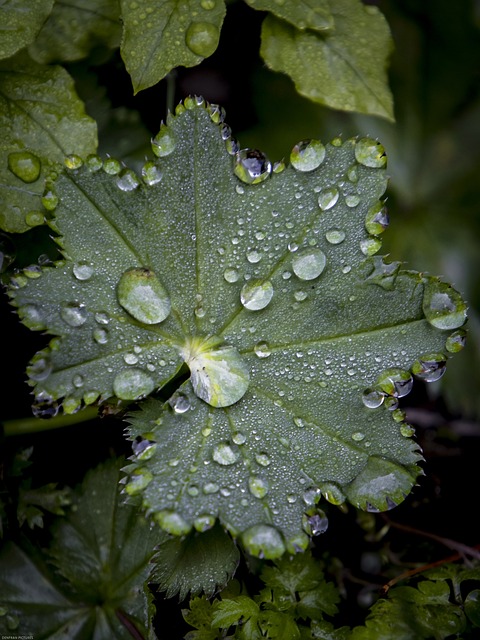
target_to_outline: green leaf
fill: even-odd
[[[412,388],[412,373],[424,380],[438,379],[466,317],[466,306],[455,289],[437,279],[390,265],[375,254],[388,219],[380,199],[386,187],[384,148],[373,139],[300,142],[292,151],[290,167],[277,166],[272,176],[270,162],[257,150],[236,151],[227,126],[218,123],[221,110],[189,98],[152,142],[158,161],[144,165],[143,182],[113,159],[92,158],[58,178],[53,192],[59,201],[54,224],[67,259],[55,267],[14,277],[11,298],[26,326],[56,335],[49,348],[36,355],[28,370],[38,402],[63,401],[64,412],[73,412],[97,399],[139,400],[159,388],[167,401],[152,398],[130,417],[129,437],[139,439],[125,492],[141,496],[143,505],[166,532],[184,536],[208,515],[212,523],[216,517],[252,554],[272,558],[308,547],[308,535],[317,535],[326,529],[326,517],[317,505],[321,493],[336,505],[348,499],[362,509],[385,510],[402,501],[416,481],[420,453],[401,411],[388,411]]]
[[[123,25],[123,34],[121,46],[121,54],[132,80],[135,93],[156,84],[174,68],[179,66],[190,67],[197,65],[205,58],[213,54],[217,47],[225,12],[225,0],[173,0],[169,2],[162,0],[153,0],[148,7],[143,7],[142,3],[129,0],[120,0]]]
[[[56,1],[48,18],[44,23],[36,39],[29,47],[29,54],[38,62],[43,63],[75,61],[86,57],[93,48],[100,46],[115,48],[119,46],[121,35],[118,0],[83,0],[78,5]]]
[[[127,629],[128,625],[136,627],[138,632],[146,634],[150,626],[150,596],[144,586],[150,568],[149,563],[160,533],[149,526],[145,519],[139,516],[137,508],[123,504],[118,491],[120,472],[118,461],[112,461],[87,474],[73,509],[66,518],[59,519],[53,528],[53,540],[48,555],[65,581],[61,588],[55,585],[55,580],[32,558],[16,547],[7,548],[0,558],[0,604],[19,621],[15,631],[22,634],[34,633],[44,638],[69,638],[81,640],[86,637],[112,638],[126,640],[131,637]],[[0,617],[0,629],[13,631],[4,617]]]
[[[228,599],[215,603],[212,621],[212,626],[215,627],[227,628],[236,624],[242,619],[243,623],[249,620],[255,621],[260,616],[260,608],[250,597],[241,595],[234,598]]]
[[[300,640],[300,631],[294,619],[289,615],[281,612],[271,611],[264,611],[265,621],[262,627],[266,630],[267,634],[266,637],[275,640]]]
[[[306,0],[284,0],[282,3],[274,0],[245,0],[254,9],[262,11],[268,11],[272,13],[276,16],[292,24],[299,29],[311,29],[319,31],[324,31],[334,28],[334,20],[330,7],[329,0],[321,0],[311,3]]]
[[[45,177],[74,150],[85,155],[96,150],[96,125],[85,113],[83,105],[76,95],[73,81],[66,71],[58,67],[46,67],[33,62],[25,53],[0,63],[0,123],[3,133],[0,143],[0,228],[12,232],[22,232],[43,222],[46,213],[40,200],[45,188]]]
[[[159,589],[166,592],[168,598],[178,594],[180,600],[184,600],[189,591],[194,595],[204,591],[208,597],[224,586],[233,575],[239,562],[239,551],[229,536],[218,525],[202,533],[192,533],[181,539],[177,537],[168,540],[159,545],[158,549],[153,559],[154,567],[151,573],[150,580],[159,584]],[[203,522],[203,526],[211,526],[210,520],[206,517]],[[198,527],[202,526],[202,520],[198,520]]]
[[[28,8],[23,0],[10,0],[0,6],[0,59],[10,57],[33,41],[40,29],[52,10],[53,0],[29,0]]]
[[[183,618],[190,626],[194,627],[195,631],[191,631],[186,634],[185,640],[216,640],[218,637],[217,631],[212,628],[213,604],[207,600],[205,596],[192,598],[189,603],[189,609],[183,609],[182,614]]]
[[[60,489],[56,489],[56,483],[52,483],[36,488],[31,488],[29,481],[26,486],[20,488],[19,493],[17,511],[17,516],[20,526],[26,521],[29,527],[39,526],[43,527],[43,511],[48,511],[56,515],[65,515],[63,508],[71,503],[70,492],[69,488]]]
[[[392,40],[386,20],[376,7],[363,5],[359,0],[330,0],[331,12],[335,22],[335,29],[325,34],[309,30],[301,30],[271,15],[265,19],[262,29],[261,54],[269,68],[289,75],[294,82],[297,90],[303,96],[332,108],[381,116],[389,120],[394,120],[391,94],[388,87],[386,71],[388,58],[392,49]]]

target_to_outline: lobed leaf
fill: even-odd
[[[36,225],[43,223],[46,213],[41,200],[45,187],[45,178],[74,150],[86,155],[96,149],[97,141],[96,124],[85,113],[83,103],[79,100],[75,91],[73,81],[66,71],[58,67],[47,67],[36,63],[23,52],[12,58],[0,62],[0,123],[3,133],[0,143],[0,228],[10,232],[23,232]]]
[[[138,496],[155,521],[169,533],[181,535],[213,525],[216,518],[254,554],[270,558],[308,547],[308,536],[321,534],[329,524],[318,503],[322,494],[335,505],[348,500],[361,509],[386,510],[401,502],[415,484],[421,454],[397,401],[411,389],[414,375],[429,382],[442,376],[447,358],[464,346],[466,305],[454,289],[437,279],[407,270],[376,255],[389,218],[380,199],[386,188],[384,148],[374,139],[305,141],[293,148],[290,166],[272,165],[258,150],[239,150],[217,107],[189,97],[152,142],[158,160],[144,164],[142,180],[111,158],[68,159],[69,171],[57,179],[54,196],[59,200],[54,223],[66,259],[55,267],[16,275],[10,295],[25,325],[55,335],[49,347],[35,356],[28,371],[38,402],[63,401],[64,412],[77,412],[84,404],[115,398],[129,403],[160,389],[160,398],[149,398],[130,418],[129,437],[136,440],[126,493]]]
[[[288,74],[301,95],[332,108],[381,116],[394,121],[392,97],[388,85],[386,70],[388,58],[392,49],[392,40],[387,22],[376,7],[363,5],[359,0],[329,0],[335,27],[324,34],[314,30],[302,30],[272,15],[267,16],[262,27],[261,55],[270,69]]]
[[[27,7],[23,0],[9,0],[9,2],[3,2],[0,6],[0,59],[7,58],[13,55],[33,41],[51,12],[53,4],[53,0],[30,0]]]
[[[129,0],[120,0],[123,28],[123,34],[121,46],[121,54],[132,80],[135,93],[156,84],[174,68],[180,66],[190,67],[199,64],[203,59],[212,55],[217,48],[221,29],[226,10],[224,0],[154,0],[144,7],[141,2],[133,2]]]

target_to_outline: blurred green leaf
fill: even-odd
[[[311,29],[319,31],[324,31],[334,28],[334,21],[330,6],[329,0],[317,0],[313,3],[306,0],[284,0],[280,2],[276,0],[245,0],[254,9],[262,11],[269,11],[277,17],[282,19],[292,24],[299,29]]]
[[[23,0],[9,0],[0,4],[0,59],[10,57],[33,41],[52,10],[53,0],[29,0],[28,4]]]

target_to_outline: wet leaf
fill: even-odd
[[[23,0],[11,0],[0,5],[0,58],[7,58],[13,55],[33,41],[52,10],[53,0],[30,0],[27,7]]]
[[[120,43],[121,31],[118,0],[83,0],[77,5],[55,1],[52,12],[44,23],[36,39],[29,47],[29,53],[38,63],[65,62],[75,61],[87,56],[94,47],[104,46],[110,48],[118,47]]]
[[[294,82],[297,90],[303,96],[332,108],[381,116],[389,120],[394,120],[392,98],[387,82],[386,67],[392,47],[392,40],[386,20],[376,7],[363,5],[359,0],[336,0],[330,2],[335,27],[333,31],[325,34],[310,30],[302,30],[271,15],[265,19],[262,29],[261,55],[270,69],[288,74]]]
[[[147,634],[150,624],[149,597],[144,586],[150,568],[149,563],[159,536],[138,513],[138,508],[123,504],[118,489],[120,471],[118,462],[110,462],[89,473],[85,479],[74,510],[56,522],[49,556],[67,582],[61,583],[42,563],[35,553],[27,553],[12,543],[4,547],[0,559],[0,607],[8,612],[0,617],[0,630],[5,634],[41,634],[42,638],[68,638],[81,640],[87,637],[96,637],[126,640],[132,636],[122,621],[126,619],[141,633]]]
[[[132,80],[135,93],[156,84],[174,68],[179,66],[190,67],[197,65],[205,58],[213,54],[217,47],[225,12],[225,0],[175,0],[168,2],[161,0],[154,0],[145,8],[141,2],[131,2],[131,0],[120,0],[123,25],[123,34],[121,48],[121,54]]]
[[[125,491],[139,497],[156,522],[170,534],[185,536],[202,520],[207,528],[218,519],[252,554],[271,558],[306,548],[310,535],[320,535],[329,524],[320,502],[322,496],[336,505],[348,500],[361,509],[387,510],[403,500],[416,481],[421,455],[397,403],[413,386],[412,372],[423,379],[437,379],[462,335],[467,307],[456,291],[438,279],[402,269],[400,263],[388,263],[377,255],[388,220],[381,198],[386,188],[385,155],[381,144],[371,138],[299,142],[292,151],[290,166],[273,165],[259,150],[238,151],[218,108],[189,97],[152,141],[157,160],[146,162],[140,178],[115,160],[92,157],[58,177],[53,193],[58,202],[54,222],[66,259],[55,267],[17,275],[12,282],[11,298],[26,326],[56,335],[49,348],[36,355],[27,370],[38,402],[62,401],[64,412],[75,412],[85,404],[113,397],[129,403],[160,389],[160,397],[147,400],[129,419],[135,454]]]
[[[273,0],[246,0],[249,5],[254,9],[262,11],[268,11],[278,17],[292,24],[299,29],[311,29],[319,31],[331,30],[334,26],[334,21],[330,6],[329,0],[317,0],[314,4],[304,0],[288,0],[281,2]]]
[[[66,71],[58,67],[48,67],[37,64],[23,53],[0,63],[0,123],[3,133],[0,143],[0,228],[12,232],[23,232],[43,222],[46,213],[41,201],[45,186],[45,178],[63,162],[65,156],[75,151],[85,155],[96,150],[96,125],[85,113],[84,107],[75,91],[73,81]]]

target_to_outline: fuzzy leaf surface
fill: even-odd
[[[131,78],[135,93],[156,84],[174,68],[179,66],[190,67],[197,65],[216,50],[226,9],[224,0],[152,0],[147,8],[142,7],[142,3],[120,0],[123,28],[123,34],[121,46],[121,54]]]
[[[0,58],[7,58],[13,55],[23,48],[31,43],[34,39],[52,10],[53,0],[30,0],[27,7],[23,0],[11,0],[4,2],[0,5]]]
[[[75,2],[55,2],[51,13],[43,25],[36,39],[29,47],[30,55],[38,62],[46,64],[53,62],[75,61],[87,56],[94,47],[103,46],[110,48],[119,47],[121,35],[118,0],[79,0]]]
[[[45,185],[45,178],[59,162],[63,164],[65,156],[75,151],[85,155],[95,151],[97,143],[96,123],[85,113],[84,106],[76,94],[73,81],[66,71],[59,67],[46,67],[31,60],[24,52],[0,63],[0,126],[3,132],[0,144],[0,228],[10,232],[24,232],[33,225],[42,223],[45,213],[41,200]]]
[[[153,549],[159,538],[158,529],[152,529],[144,518],[138,516],[138,508],[123,504],[118,489],[120,474],[119,464],[115,460],[99,467],[86,476],[76,503],[76,510],[72,510],[66,518],[59,519],[53,529],[53,541],[49,551],[49,557],[65,581],[61,583],[46,570],[34,554],[30,555],[13,545],[5,549],[0,559],[0,603],[18,622],[15,632],[23,634],[41,634],[42,638],[70,638],[78,640],[88,637],[128,640],[132,636],[120,619],[128,619],[147,639],[151,621],[150,598],[144,584],[147,580]],[[0,616],[0,629],[4,633],[10,630],[8,616]]]
[[[331,12],[334,20],[335,28],[324,35],[317,31],[300,29],[272,15],[267,16],[262,27],[261,56],[272,70],[285,73],[290,76],[301,95],[332,108],[381,116],[393,121],[393,104],[386,73],[388,58],[392,49],[392,40],[387,22],[376,7],[363,5],[359,0],[330,0]]]
[[[141,496],[144,505],[166,532],[182,535],[204,529],[205,519],[217,518],[255,554],[275,558],[286,549],[303,549],[323,518],[316,510],[320,491],[334,504],[348,500],[360,508],[385,510],[402,501],[416,481],[420,453],[401,414],[364,406],[362,391],[378,384],[380,374],[392,368],[411,384],[410,369],[423,354],[441,354],[447,360],[446,340],[465,320],[465,304],[450,286],[372,255],[380,246],[380,239],[367,233],[387,183],[381,145],[369,139],[334,140],[324,147],[315,142],[306,172],[296,149],[291,165],[260,183],[248,185],[234,174],[231,163],[245,171],[241,155],[234,161],[224,145],[225,128],[214,123],[219,111],[190,99],[157,135],[161,156],[144,167],[145,185],[128,170],[112,175],[112,161],[89,163],[60,176],[55,187],[59,200],[54,225],[67,260],[33,278],[17,276],[10,296],[26,326],[56,335],[49,348],[35,356],[28,370],[38,401],[63,400],[64,411],[70,412],[98,399],[140,400],[156,389],[169,389],[167,402],[152,397],[130,416],[129,436],[138,441],[126,493]],[[189,367],[191,379],[172,380]],[[385,393],[397,395],[387,384]]]
[[[318,0],[312,3],[307,0],[287,0],[281,3],[270,0],[246,0],[249,5],[254,9],[262,11],[268,11],[280,18],[292,24],[299,29],[311,29],[319,31],[331,30],[334,26],[334,20],[331,12],[329,0]]]

